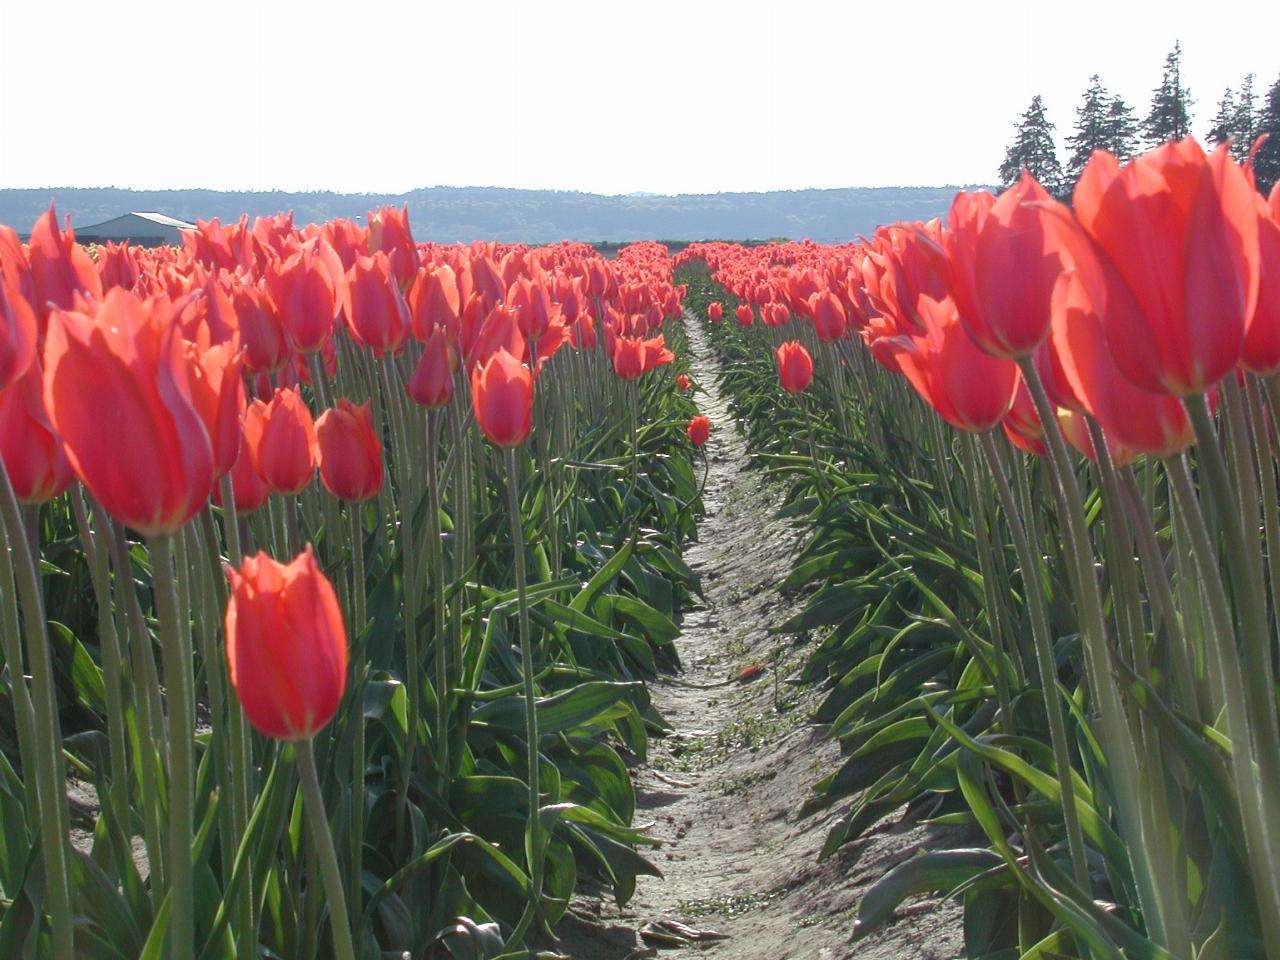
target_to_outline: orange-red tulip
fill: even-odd
[[[343,285],[343,310],[347,325],[357,342],[369,347],[380,357],[387,353],[395,354],[400,351],[408,334],[411,320],[409,307],[396,282],[389,259],[385,253],[379,252],[372,257],[358,256],[350,270],[346,272]]]
[[[1252,316],[1247,327],[1241,360],[1242,366],[1254,373],[1265,376],[1280,372],[1280,182],[1271,192],[1269,204],[1258,197],[1260,270],[1258,299]]]
[[[1229,372],[1240,358],[1246,325],[1255,308],[1259,277],[1258,218],[1253,185],[1223,144],[1207,156],[1192,137],[1155,148],[1121,168],[1114,157],[1102,151],[1096,152],[1083,171],[1073,194],[1077,221],[1099,251],[1101,293],[1096,279],[1084,277],[1105,329],[1109,349],[1121,373],[1134,384],[1152,393],[1182,396],[1205,392]]]
[[[1064,378],[1084,409],[1099,422],[1110,444],[1115,443],[1133,451],[1166,457],[1182,452],[1194,441],[1194,431],[1181,402],[1174,398],[1145,391],[1135,386],[1120,374],[1117,361],[1107,348],[1101,320],[1079,272],[1073,270],[1063,274],[1056,285],[1052,302],[1053,325],[1052,329],[1053,347],[1061,363]],[[1072,424],[1079,434],[1084,427]]]
[[[940,302],[921,295],[914,312],[923,325],[924,333],[892,338],[889,344],[900,370],[912,385],[948,423],[964,431],[983,432],[999,424],[1012,405],[1018,381],[1018,367],[1011,361],[995,358],[977,348],[962,326],[954,305],[949,299]]]
[[[330,722],[344,693],[347,677],[347,639],[342,614],[333,587],[318,567],[310,547],[286,566],[261,553],[245,558],[239,570],[226,568],[232,589],[225,616],[226,649],[230,678],[250,723],[266,736],[283,740],[306,740]]]
[[[42,503],[61,494],[75,477],[64,452],[61,440],[55,432],[44,408],[42,372],[37,364],[17,381],[0,392],[0,455],[19,501],[28,504]]]
[[[488,439],[498,446],[507,447],[517,446],[527,438],[532,426],[533,379],[528,369],[506,350],[500,348],[483,366],[472,371],[472,396],[475,418]]]
[[[1044,188],[1025,170],[1017,184],[1004,191],[997,200],[987,193],[958,193],[951,207],[946,245],[949,255],[951,289],[963,323],[979,347],[994,356],[1014,360],[1031,355],[1050,333],[1050,301],[1055,281],[1066,265],[1045,207],[1054,202]]]
[[[707,314],[708,320],[713,323],[717,323],[721,322],[723,315],[723,304],[717,300],[708,305]]]
[[[31,366],[35,356],[37,325],[35,312],[20,291],[16,280],[11,281],[4,273],[0,273],[0,390],[20,379]]]
[[[289,347],[284,330],[266,295],[258,287],[242,284],[233,288],[232,301],[237,317],[242,342],[246,350],[246,366],[253,372],[274,372],[284,365],[288,357]]]
[[[429,409],[439,409],[451,402],[455,391],[453,372],[456,365],[456,356],[449,334],[441,327],[435,331],[426,342],[422,355],[406,387],[407,394],[417,403]]]
[[[240,514],[252,513],[264,505],[268,500],[271,490],[259,472],[256,462],[256,452],[260,444],[262,431],[265,420],[266,404],[255,398],[248,406],[244,414],[239,454],[229,474],[232,486],[235,510]],[[222,506],[221,485],[214,488],[214,500]]]
[[[692,443],[695,447],[700,447],[705,444],[709,437],[710,427],[710,420],[704,415],[697,415],[692,418],[687,427],[687,433]]]
[[[687,392],[691,387],[691,381],[688,375],[682,373],[677,375],[675,380],[677,389],[682,392]]]
[[[259,473],[273,492],[287,495],[298,494],[311,483],[315,467],[316,437],[312,415],[296,390],[288,388],[278,388],[263,412],[263,423],[257,444],[251,447]]]
[[[743,327],[750,326],[754,320],[754,314],[751,305],[747,303],[744,303],[735,308],[735,317],[738,324]]]
[[[822,342],[832,342],[843,336],[847,323],[845,310],[840,298],[830,291],[822,291],[812,294],[807,301],[808,312],[812,318],[815,331]]]
[[[320,476],[323,484],[332,494],[342,499],[355,502],[364,501],[377,494],[382,485],[383,475],[382,446],[373,427],[370,400],[358,406],[341,397],[335,407],[322,414],[315,424]]]
[[[230,471],[239,453],[241,434],[241,421],[245,405],[245,394],[242,374],[243,354],[234,340],[201,351],[191,344],[187,344],[192,399],[209,435],[213,449],[215,480]]]
[[[792,340],[783,343],[775,351],[781,387],[792,394],[803,392],[810,384],[813,374],[813,364],[811,356],[800,342]]]
[[[51,315],[45,348],[44,396],[49,418],[61,438],[74,471],[111,516],[147,536],[174,533],[208,501],[213,480],[213,451],[208,434],[192,400],[183,345],[171,302],[162,296],[144,301],[120,288],[113,288],[91,316],[77,312],[55,311]]]
[[[272,265],[266,272],[267,290],[273,306],[294,348],[300,353],[309,354],[321,349],[331,337],[339,306],[333,277],[322,261],[315,247],[307,247],[280,263]]]

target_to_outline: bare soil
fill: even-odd
[[[686,671],[651,683],[653,702],[674,729],[652,745],[649,761],[632,769],[638,802],[636,821],[664,844],[651,854],[665,877],[642,877],[632,900],[620,909],[606,896],[576,898],[560,927],[558,951],[577,960],[633,960],[698,952],[724,960],[899,960],[947,960],[962,956],[960,909],[955,903],[925,897],[907,901],[888,925],[857,943],[850,938],[861,895],[889,869],[927,844],[928,828],[908,818],[888,818],[820,864],[817,854],[840,807],[799,816],[813,783],[839,764],[839,748],[807,720],[822,692],[787,682],[804,660],[798,639],[774,632],[803,601],[779,593],[801,533],[776,517],[781,497],[749,463],[749,449],[717,384],[715,358],[704,330],[689,323],[693,365],[701,409],[712,421],[705,517],[686,557],[702,579],[707,603],[685,615],[679,647]],[[669,920],[720,939],[660,943],[639,934]]]

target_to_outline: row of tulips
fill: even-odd
[[[675,618],[696,580],[678,554],[698,506],[690,400],[675,386],[664,324],[683,309],[665,247],[637,243],[609,262],[582,245],[448,247],[414,242],[406,212],[386,208],[367,219],[296,228],[288,216],[197,225],[179,248],[81,247],[50,209],[25,242],[0,226],[0,505],[7,548],[0,555],[4,678],[0,688],[0,956],[70,958],[448,955],[521,957],[530,938],[549,936],[582,875],[599,877],[625,902],[638,874],[656,871],[635,849],[650,842],[629,826],[635,802],[620,750],[644,756],[648,734],[664,728],[640,681],[674,656]]]
[[[817,803],[848,802],[825,852],[859,836],[879,817],[909,803],[984,834],[989,848],[932,851],[895,869],[863,903],[859,929],[870,929],[909,893],[935,888],[964,897],[968,954],[975,957],[1280,957],[1280,834],[1270,813],[1280,804],[1280,718],[1276,704],[1280,518],[1275,408],[1280,398],[1280,190],[1265,199],[1224,147],[1207,154],[1191,139],[1164,145],[1124,165],[1101,151],[1087,165],[1068,207],[1053,200],[1029,175],[1001,195],[959,193],[945,222],[894,224],[853,245],[693,246],[679,258],[730,365],[725,377],[815,529],[790,583],[820,585],[793,628],[827,630],[806,671],[833,684],[819,715],[846,746],[846,765],[819,783]]]

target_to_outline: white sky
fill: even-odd
[[[398,192],[438,184],[661,193],[991,182],[1020,113],[1039,91],[1062,140],[1092,72],[1144,113],[1174,39],[1183,41],[1184,78],[1197,100],[1195,130],[1202,137],[1224,87],[1254,70],[1260,95],[1280,76],[1280,4],[1276,0],[1144,3],[1120,1],[992,2],[632,0],[628,2],[423,2],[252,0],[0,0],[0,187],[93,186]]]

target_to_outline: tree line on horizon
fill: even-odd
[[[1008,146],[998,172],[1002,188],[1013,184],[1025,167],[1050,193],[1067,198],[1093,151],[1106,149],[1123,162],[1145,149],[1193,134],[1191,112],[1195,100],[1181,78],[1181,42],[1166,56],[1160,84],[1153,91],[1149,109],[1144,119],[1121,96],[1110,94],[1097,73],[1093,75],[1076,111],[1075,131],[1065,139],[1068,159],[1065,167],[1061,163],[1054,135],[1055,126],[1047,117],[1042,95],[1036,94],[1016,125],[1015,138]],[[1252,159],[1258,188],[1265,194],[1280,177],[1280,76],[1259,103],[1253,72],[1245,76],[1238,89],[1226,88],[1204,138],[1211,145],[1229,142],[1232,155],[1243,162],[1260,135],[1269,135]]]

